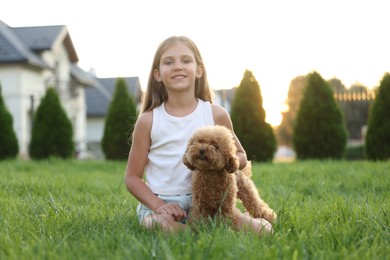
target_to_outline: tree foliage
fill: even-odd
[[[297,116],[293,140],[294,146],[298,159],[323,159],[327,158],[338,159],[342,157],[346,148],[347,134],[340,109],[334,99],[332,90],[322,77],[316,71],[307,76],[307,81]]]
[[[33,124],[31,141],[29,145],[29,149],[30,157],[34,159],[45,159],[50,157],[71,158],[74,154],[73,130],[72,125],[65,111],[61,105],[58,95],[55,89],[51,87],[46,90],[45,95],[37,109],[34,119],[34,124]]]
[[[129,94],[126,82],[121,78],[117,78],[113,99],[110,104],[105,122],[104,134],[101,145],[106,158],[110,160],[123,160],[127,159],[129,150],[131,145],[131,141],[130,134],[133,128],[137,114],[135,101],[133,96]]]
[[[282,113],[282,119],[281,123],[277,129],[277,133],[278,143],[292,148],[293,144],[294,127],[297,114],[302,97],[303,90],[306,83],[306,76],[298,76],[291,81],[288,92],[288,96],[286,101],[288,108],[288,110]]]
[[[390,159],[390,74],[386,72],[381,81],[378,92],[372,107],[369,117],[368,124],[368,128],[366,136],[366,155],[368,159],[373,160],[383,160]]]
[[[246,70],[242,80],[236,92],[232,105],[231,114],[231,118],[234,126],[235,132],[247,153],[248,159],[255,161],[271,161],[276,150],[276,142],[272,127],[267,123],[265,122],[266,114],[263,108],[263,102],[259,85],[255,78],[250,71]]]
[[[330,86],[333,91],[333,92],[337,93],[341,92],[345,92],[346,91],[346,87],[345,86],[340,79],[336,78],[333,78],[327,81],[327,82]]]
[[[19,152],[18,141],[15,133],[13,127],[13,120],[12,116],[9,112],[4,103],[1,91],[1,83],[0,86],[0,160],[15,158]]]

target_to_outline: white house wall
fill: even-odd
[[[28,154],[28,148],[31,138],[32,124],[32,120],[31,113],[32,105],[34,105],[34,110],[36,110],[39,105],[41,100],[45,93],[45,87],[43,82],[44,80],[42,71],[39,71],[27,69],[23,69],[21,76],[22,81],[20,86],[22,94],[20,99],[21,103],[22,112],[20,115],[21,118],[19,120],[22,124],[20,130],[23,134],[23,138],[19,139],[22,143],[20,154],[25,158]],[[32,97],[34,100],[34,104],[32,104]]]
[[[104,127],[104,118],[96,118],[90,117],[89,119],[88,117],[87,132],[87,142],[90,143],[100,143],[102,139],[103,135]]]
[[[32,68],[21,65],[9,65],[0,67],[0,79],[2,87],[2,92],[5,103],[13,118],[13,125],[15,133],[16,133],[19,145],[19,152],[21,157],[27,157],[28,153],[28,147],[31,135],[31,124],[32,120],[30,112],[32,104],[32,100],[33,98],[36,107],[44,93],[43,76],[41,71],[35,70],[30,70]]]
[[[65,46],[61,45],[56,47],[51,51],[46,51],[41,53],[41,57],[51,66],[56,70],[39,70],[25,64],[23,65],[0,65],[0,81],[2,88],[2,93],[5,103],[13,118],[13,126],[18,139],[20,156],[23,158],[28,158],[28,147],[31,137],[32,123],[31,108],[33,104],[35,112],[48,86],[52,86],[57,88],[60,100],[62,105],[73,125],[74,139],[78,153],[81,158],[86,154],[86,109],[84,87],[71,79],[71,65]]]
[[[68,103],[68,112],[71,116],[72,123],[74,127],[74,140],[76,144],[76,150],[78,154],[79,158],[83,158],[86,156],[87,148],[86,132],[87,124],[86,115],[85,90],[81,86],[76,88],[75,95],[71,102]]]

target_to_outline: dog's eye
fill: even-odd
[[[213,144],[214,148],[217,150],[219,150],[219,146],[215,144]]]

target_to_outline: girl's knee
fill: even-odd
[[[156,227],[158,224],[157,218],[153,215],[149,215],[147,216],[141,221],[141,225],[142,225],[148,229],[152,229]]]

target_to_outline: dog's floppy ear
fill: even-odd
[[[237,157],[237,156],[233,155],[235,156],[229,156],[226,160],[226,164],[225,168],[227,172],[232,173],[236,172],[239,168],[239,161]]]
[[[183,162],[186,167],[192,171],[195,170],[195,167],[191,164],[190,163],[187,159],[186,157],[187,153],[187,151],[186,151],[183,157]]]

